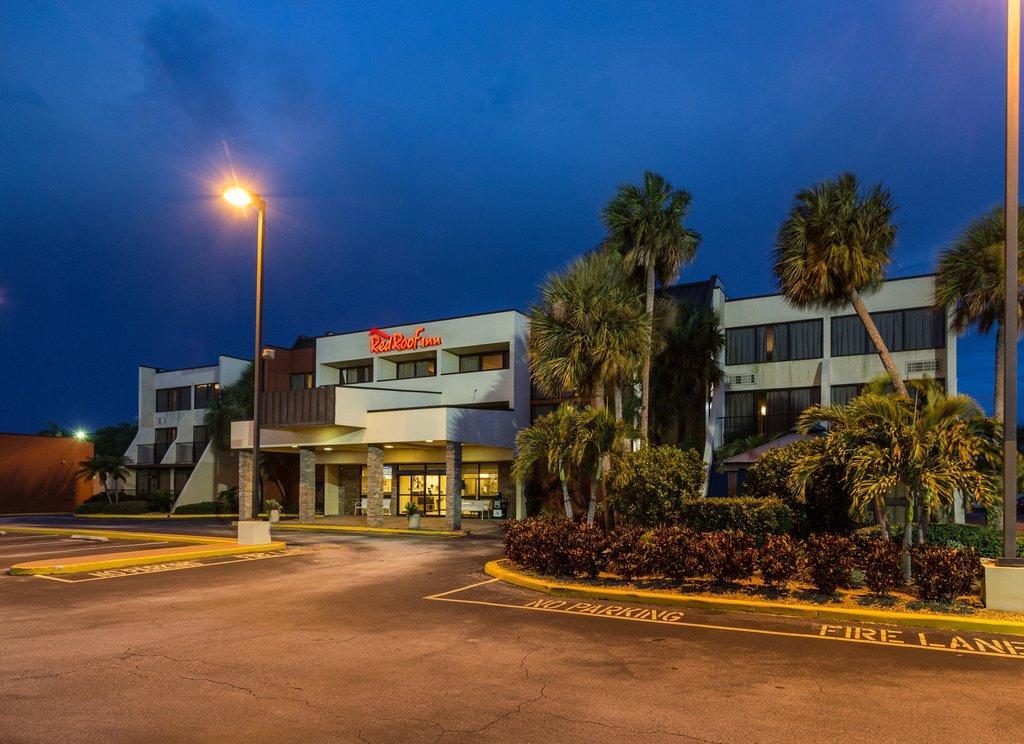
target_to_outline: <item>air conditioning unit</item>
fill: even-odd
[[[756,381],[755,374],[751,373],[746,374],[740,374],[730,375],[726,378],[729,385],[746,385],[755,384]]]
[[[907,374],[919,373],[938,372],[940,368],[940,364],[938,360],[911,361],[907,362],[906,368]]]

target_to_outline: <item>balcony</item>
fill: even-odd
[[[135,463],[139,465],[147,465],[160,464],[170,447],[170,444],[164,443],[156,443],[154,444],[145,444],[137,446],[137,454]]]
[[[204,441],[198,441],[196,442],[180,442],[176,444],[175,464],[194,464],[198,462],[207,446],[208,442]]]
[[[263,393],[261,400],[262,404],[262,426],[269,428],[281,428],[334,425],[335,421],[335,386],[325,386],[308,389],[271,391]]]
[[[781,413],[775,414],[721,417],[718,421],[723,444],[728,444],[734,441],[748,437],[759,435],[779,435],[790,431],[796,424],[799,417],[799,413]]]

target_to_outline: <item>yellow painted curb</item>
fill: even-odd
[[[65,563],[57,563],[60,559],[50,559],[20,563],[9,567],[12,575],[51,575],[77,573],[177,561],[271,551],[286,548],[286,543],[277,541],[264,545],[252,545],[240,546],[235,539],[209,536],[198,536],[113,530],[73,529],[41,527],[16,527],[0,526],[1,532],[21,534],[64,535],[78,535],[142,541],[158,540],[196,547],[191,550],[184,550],[180,547],[136,551],[132,554],[101,554],[89,556],[69,557]]]
[[[103,519],[114,520],[127,519],[150,520],[183,519],[224,519],[237,520],[239,514],[233,513],[203,514],[166,514],[160,513],[128,514],[124,515],[116,514],[72,514],[76,519]],[[298,517],[296,513],[281,516]],[[267,517],[267,513],[260,513],[260,517]]]
[[[62,512],[37,512],[15,513],[0,513],[0,519],[10,517],[42,516],[56,516],[72,514],[74,512],[68,511]]]
[[[374,527],[361,527],[341,525],[301,524],[283,524],[279,522],[272,525],[272,529],[297,530],[325,532],[338,532],[364,534],[374,534],[398,536],[410,535],[415,536],[453,538],[467,537],[469,533],[465,531],[454,532],[445,530]]]
[[[827,607],[814,605],[708,597],[668,592],[590,586],[534,577],[508,567],[505,559],[488,562],[483,570],[490,576],[515,585],[554,596],[601,599],[686,607],[705,610],[781,615],[824,620],[849,620],[894,625],[908,625],[944,629],[982,632],[1024,636],[1024,622],[981,618],[968,618],[960,616]]]

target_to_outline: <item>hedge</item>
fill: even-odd
[[[75,509],[75,513],[80,514],[110,514],[119,515],[142,514],[150,512],[151,508],[148,501],[140,500],[129,500],[113,503],[93,501],[84,503]]]
[[[780,499],[768,498],[721,498],[713,497],[686,500],[680,507],[680,523],[698,532],[723,531],[729,530],[746,532],[752,534],[786,534],[794,527],[795,515],[792,509]]]
[[[961,547],[974,549],[980,557],[1001,557],[1003,553],[1003,535],[1000,529],[983,525],[939,523],[929,525],[926,531],[925,538],[926,543],[943,547],[956,548]],[[881,535],[879,526],[875,525],[857,530],[859,536],[872,537]],[[901,540],[903,528],[902,524],[890,524],[890,536],[895,540]],[[1017,557],[1024,557],[1024,534],[1017,534]]]
[[[229,504],[219,501],[209,501],[207,502],[199,502],[181,505],[174,510],[174,514],[229,514],[234,513]]]

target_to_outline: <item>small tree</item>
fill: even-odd
[[[122,455],[108,455],[106,456],[94,456],[80,462],[80,469],[76,472],[87,479],[99,478],[103,484],[105,493],[109,503],[115,503],[119,501],[122,485],[126,481],[128,476],[127,465],[132,463],[132,459]],[[114,493],[113,499],[107,488],[107,481],[112,481]]]
[[[597,499],[606,458],[614,451],[621,449],[622,444],[632,432],[630,428],[605,409],[589,407],[576,412],[573,429],[574,439],[572,450],[572,460],[590,476],[590,494],[587,515],[587,525],[593,525],[596,512]]]
[[[575,407],[568,403],[563,403],[555,411],[540,417],[530,426],[520,430],[516,436],[516,454],[513,466],[513,475],[518,480],[525,480],[536,462],[544,462],[548,472],[557,478],[561,488],[565,513],[568,518],[573,518],[573,508],[569,485],[573,466],[573,451],[577,414]]]
[[[695,450],[681,450],[670,445],[644,447],[637,451],[624,454],[613,465],[607,487],[607,503],[617,514],[625,524],[647,527],[680,523],[684,501],[696,498],[701,494],[705,473],[702,457]]]

